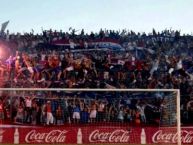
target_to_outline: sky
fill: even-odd
[[[12,32],[16,33],[17,32],[23,33],[24,32],[29,32],[33,29],[35,33],[40,33],[42,29],[47,29],[59,30],[68,31],[69,27],[75,28],[77,30],[84,28],[87,33],[92,31],[97,32],[101,29],[99,28],[119,30],[123,29],[132,30],[136,32],[151,32],[153,27],[158,31],[171,28],[177,30],[181,30],[182,33],[187,33],[191,34],[193,31],[193,0],[0,0],[1,7],[0,12],[0,24],[8,20],[11,21],[10,22],[7,28]]]

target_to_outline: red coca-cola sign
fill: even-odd
[[[172,144],[176,144],[178,140],[177,128],[164,127],[166,128],[147,127],[143,128],[139,127],[128,128],[127,126],[96,126],[84,126],[84,127],[75,125],[77,126],[73,126],[39,127],[29,127],[11,126],[0,129],[0,142],[2,143],[13,144],[14,142],[18,142],[21,144],[78,144],[76,143],[83,144],[111,143],[126,144],[140,144],[146,142],[146,144],[165,144],[163,143]],[[193,127],[182,128],[180,141],[184,144],[193,144]]]
[[[63,130],[57,130],[53,129],[55,130],[51,130],[48,132],[39,132],[35,130],[31,130],[25,137],[25,142],[28,143],[65,143],[66,137],[66,133],[69,131]]]
[[[114,142],[112,143],[127,143],[129,142],[130,132],[122,129],[118,129],[111,131],[113,132],[109,131],[100,131],[99,129],[95,129],[97,130],[92,131],[89,137],[89,142],[93,143],[96,142],[101,142],[105,143],[104,142],[110,143]]]
[[[174,144],[178,142],[178,136],[177,132],[170,132],[166,131],[168,132],[162,130],[158,130],[157,133],[156,131],[152,137],[152,142],[155,143],[172,143]],[[183,144],[192,144],[193,142],[193,129],[191,132],[188,128],[188,130],[182,130],[181,133],[181,139],[180,139]]]

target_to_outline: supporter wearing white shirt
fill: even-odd
[[[124,111],[124,110],[122,106],[121,106],[119,111],[118,114],[117,119],[121,122],[125,121],[124,120],[124,114],[125,116]]]
[[[182,64],[182,60],[180,59],[177,64],[176,67],[177,70],[179,70],[183,68]]]
[[[75,47],[75,43],[73,41],[69,41],[70,45],[70,49],[74,49]]]
[[[155,62],[154,61],[151,69],[150,72],[150,78],[148,79],[151,79],[154,73],[154,72],[158,70],[159,63],[159,59],[156,59]]]
[[[134,66],[135,66],[135,57],[133,55],[131,58],[131,65]]]
[[[46,56],[45,54],[41,54],[41,61],[44,61]]]
[[[193,76],[186,71],[183,67],[182,59],[180,57],[176,65],[176,69],[181,76],[185,77],[189,77],[191,80],[193,77]]]
[[[88,44],[85,40],[84,45],[85,49],[89,48],[88,47]]]
[[[146,105],[144,104],[142,105],[137,105],[137,109],[139,110],[141,118],[141,121],[144,123],[146,123],[146,119],[145,112],[144,113]]]
[[[27,123],[31,123],[32,119],[31,121],[32,117],[31,119],[32,111],[32,101],[34,97],[33,97],[28,96],[24,98],[25,100],[25,110],[27,114],[26,114],[25,118],[25,122]]]

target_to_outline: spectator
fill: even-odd
[[[4,108],[2,99],[0,97],[0,124],[2,124],[4,119]]]
[[[62,109],[61,110],[61,106],[58,106],[58,109],[56,111],[56,124],[58,125],[62,125],[64,123],[63,120],[63,115],[64,113]]]
[[[46,113],[47,115],[46,120],[46,124],[48,125],[52,124],[51,125],[54,123],[54,119],[51,109],[51,101],[47,101],[46,108]]]
[[[89,119],[89,117],[88,108],[86,106],[81,113],[81,123],[88,123]]]
[[[79,123],[80,119],[80,111],[81,113],[80,107],[79,100],[74,100],[73,104],[74,102],[73,109],[73,119],[74,123]]]
[[[105,108],[105,104],[101,101],[100,100],[98,106],[97,117],[99,122],[103,122],[104,121],[104,117],[105,113],[104,115]]]
[[[91,123],[92,123],[96,121],[97,111],[97,106],[95,105],[97,105],[95,101],[92,101],[90,108],[90,119]]]
[[[137,105],[137,108],[140,114],[140,118],[142,124],[143,122],[145,125],[146,121],[145,110],[146,105],[142,103],[141,103]]]
[[[2,62],[0,59],[0,77],[3,77],[4,76],[4,72],[6,72],[6,67]]]
[[[13,122],[18,123],[24,123],[24,109],[22,105],[18,105],[20,106],[18,107],[16,116],[14,120],[16,120]]]
[[[118,114],[118,118],[117,116],[118,121],[123,122],[124,120],[124,114],[125,116],[124,112],[124,108],[122,107],[120,107]]]

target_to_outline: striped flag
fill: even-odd
[[[1,33],[4,33],[5,30],[9,22],[10,21],[5,21],[7,22],[2,23],[1,28]]]

